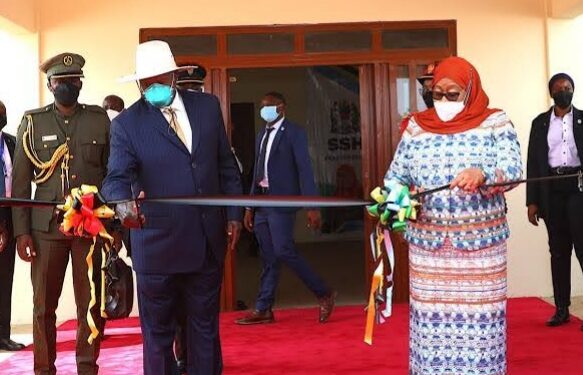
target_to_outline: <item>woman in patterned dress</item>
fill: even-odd
[[[424,198],[418,220],[408,224],[406,238],[409,242],[410,274],[410,374],[493,375],[506,374],[506,266],[507,254],[506,243],[509,233],[506,216],[504,189],[481,187],[485,184],[520,179],[522,172],[520,149],[515,130],[507,115],[501,110],[488,108],[489,99],[483,90],[478,72],[470,63],[460,57],[449,57],[435,69],[433,92],[435,108],[413,115],[408,121],[392,163],[385,177],[385,185],[391,180],[420,189],[429,189],[450,183],[450,189],[429,195]]]

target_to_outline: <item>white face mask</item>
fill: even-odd
[[[458,114],[463,110],[465,106],[463,100],[462,102],[442,101],[434,101],[434,107],[436,111],[438,116],[442,120],[440,121],[446,122],[450,121]]]

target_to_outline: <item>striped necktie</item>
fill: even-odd
[[[169,124],[171,129],[173,129],[174,132],[185,146],[187,146],[186,138],[182,129],[179,122],[178,121],[176,113],[174,109],[170,107],[166,107],[163,111],[170,116]]]

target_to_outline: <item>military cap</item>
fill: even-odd
[[[176,82],[177,84],[192,83],[203,84],[207,73],[205,68],[199,65],[195,65],[182,68],[177,72],[177,77]]]
[[[417,79],[419,82],[419,83],[423,84],[423,81],[427,79],[433,79],[434,71],[437,65],[437,63],[432,63],[428,65],[421,76],[417,77]]]
[[[47,78],[56,77],[84,77],[82,69],[85,63],[85,59],[81,55],[73,53],[61,53],[47,60],[40,65],[40,70],[47,74]]]

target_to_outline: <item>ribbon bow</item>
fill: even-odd
[[[96,186],[83,185],[79,188],[72,189],[70,194],[67,196],[64,204],[56,207],[64,213],[63,220],[59,228],[61,232],[68,236],[86,237],[93,238],[93,243],[90,248],[86,259],[88,266],[88,277],[90,285],[91,300],[90,300],[87,313],[87,321],[91,331],[88,341],[90,345],[98,337],[99,333],[90,310],[96,305],[96,291],[95,284],[93,280],[93,255],[98,236],[105,239],[104,245],[105,251],[109,251],[110,246],[113,242],[113,237],[108,233],[100,219],[112,219],[115,213],[111,208],[106,205],[104,200],[99,193]],[[103,317],[104,305],[104,293],[103,276],[102,279],[102,303],[101,308]],[[102,256],[102,267],[104,266],[105,258],[106,257]]]
[[[113,242],[113,239],[107,232],[100,219],[111,219],[114,215],[114,211],[105,204],[104,200],[99,193],[96,186],[82,185],[81,188],[72,189],[71,193],[67,196],[64,204],[57,207],[62,211],[64,211],[63,220],[59,228],[61,232],[68,236],[88,237],[93,238],[99,236]]]
[[[416,220],[417,216],[417,208],[420,204],[417,200],[411,199],[409,188],[394,181],[389,181],[385,188],[377,187],[370,194],[371,198],[377,203],[366,208],[370,216],[379,217],[379,222],[383,225],[389,226],[393,231],[400,232],[404,231],[406,227],[406,219]]]

